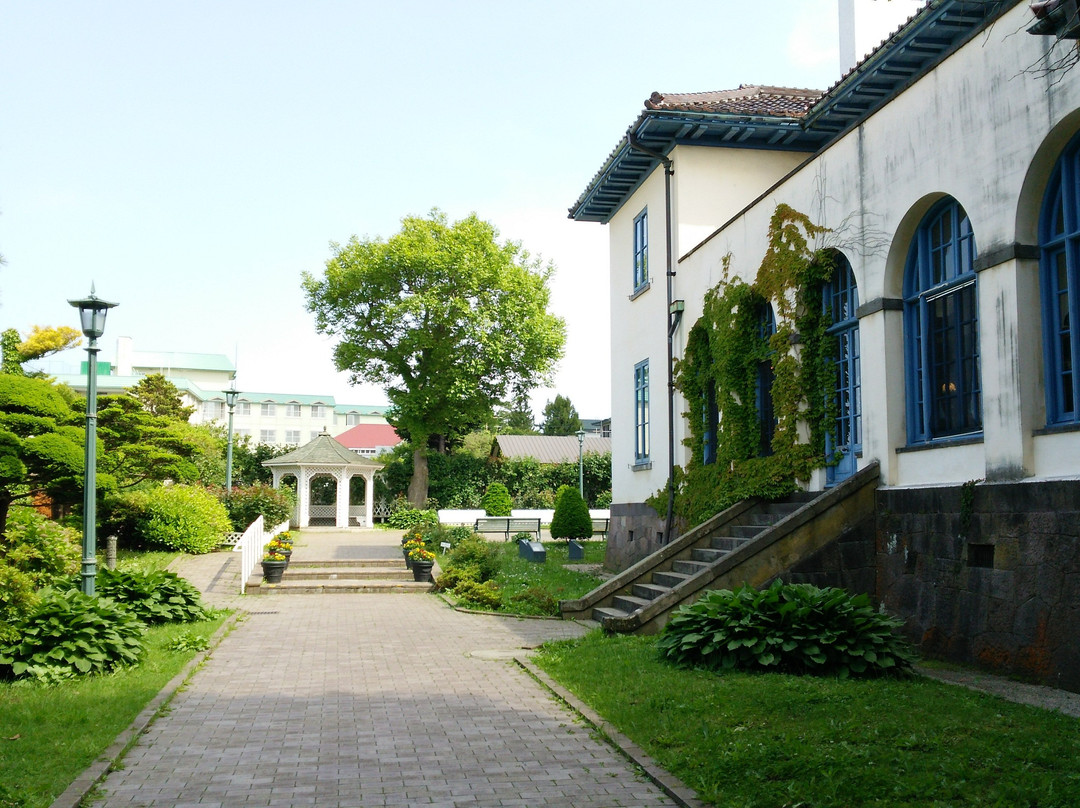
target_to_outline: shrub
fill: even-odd
[[[461,566],[448,566],[439,576],[435,582],[435,591],[451,591],[463,582],[467,581],[476,583],[480,582],[480,571],[475,565],[465,565]]]
[[[151,497],[151,489],[127,491],[106,498],[102,509],[101,532],[105,535],[116,535],[118,539],[118,546],[128,549],[143,549],[145,545],[140,526],[142,521],[146,517]]]
[[[452,549],[458,545],[461,541],[469,539],[476,535],[471,527],[462,525],[449,527],[446,533],[447,539],[450,543]]]
[[[12,508],[9,514],[6,533],[0,544],[0,562],[5,564],[27,575],[35,589],[49,586],[70,578],[80,569],[81,545],[77,532],[51,521],[30,508]]]
[[[243,533],[261,514],[264,518],[264,525],[269,529],[291,518],[295,504],[295,495],[290,487],[275,488],[271,485],[257,484],[247,487],[235,487],[230,491],[222,491],[221,499],[227,510],[234,531]]]
[[[794,673],[834,674],[841,677],[906,673],[915,659],[906,641],[893,632],[903,623],[873,609],[866,595],[852,596],[838,588],[819,588],[806,584],[786,585],[779,581],[760,592],[746,585],[737,590],[711,590],[695,603],[682,607],[669,621],[657,645],[662,656],[674,662],[723,669],[767,670]]]
[[[66,591],[48,590],[35,611],[19,626],[20,640],[0,649],[0,666],[8,669],[12,675],[49,679],[72,675],[106,672],[115,668],[137,663],[144,650],[141,638],[146,626],[130,612],[109,599],[86,595],[75,590]]]
[[[595,504],[597,508],[610,508],[612,501],[612,494],[610,488],[608,490],[598,493],[595,499]]]
[[[496,610],[501,606],[502,600],[501,592],[493,582],[489,580],[482,583],[466,580],[461,582],[454,588],[454,594],[463,602],[468,605],[487,610]]]
[[[481,582],[490,580],[498,573],[500,566],[500,552],[498,547],[489,543],[481,537],[475,535],[459,542],[457,546],[450,551],[446,568],[472,566],[476,568]]]
[[[510,516],[514,504],[505,485],[499,482],[492,482],[487,488],[481,500],[480,505],[485,511],[488,516]]]
[[[438,520],[437,512],[433,510],[422,510],[414,508],[402,499],[395,501],[394,507],[387,521],[390,527],[403,530],[428,524],[437,524]]]
[[[561,486],[556,497],[555,510],[550,529],[551,538],[563,538],[570,539],[592,537],[592,523],[588,509],[578,490],[570,486]]]
[[[559,615],[558,602],[549,591],[540,587],[532,586],[512,596],[509,601],[514,607],[515,612],[520,614]]]
[[[152,491],[146,513],[139,523],[139,529],[143,537],[150,543],[193,554],[207,553],[216,548],[224,534],[231,531],[232,525],[225,507],[209,492],[199,487],[183,485],[161,486]]]
[[[19,637],[18,625],[36,608],[40,600],[31,576],[13,567],[0,563],[0,646],[15,642]]]
[[[97,574],[96,589],[99,596],[110,598],[136,615],[139,619],[148,624],[168,622],[191,622],[206,619],[208,614],[202,603],[199,591],[187,581],[172,572],[162,570],[151,572],[125,572],[103,569]]]

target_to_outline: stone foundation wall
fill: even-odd
[[[877,595],[886,610],[906,619],[905,631],[924,656],[971,664],[1080,693],[1080,481],[997,483],[926,489],[882,489],[877,491]]]
[[[608,570],[619,571],[626,569],[664,546],[662,535],[665,528],[665,520],[658,515],[654,509],[643,503],[612,504],[607,546],[605,558],[605,566]]]
[[[873,602],[877,603],[876,536],[876,526],[874,518],[869,518],[847,531],[836,541],[790,568],[781,578],[787,583],[807,583],[820,587],[839,587],[853,593],[867,594]]]

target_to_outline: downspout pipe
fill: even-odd
[[[664,534],[664,543],[671,542],[674,521],[675,416],[674,411],[673,340],[679,319],[673,311],[673,287],[675,275],[673,263],[672,210],[671,178],[674,173],[673,162],[665,155],[642,145],[631,131],[627,131],[626,143],[631,150],[637,151],[659,161],[664,166],[665,188],[666,284],[666,301],[667,321],[666,328],[667,362],[666,374],[668,398],[668,503]]]

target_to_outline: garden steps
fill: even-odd
[[[566,619],[592,619],[609,631],[627,633],[652,633],[661,629],[672,612],[685,603],[693,602],[707,589],[734,588],[746,582],[758,587],[781,575],[873,515],[879,467],[874,463],[834,488],[819,494],[800,493],[780,502],[745,501],[729,508],[612,578],[582,598],[560,602],[560,611]]]
[[[292,561],[284,573],[281,582],[276,584],[264,583],[258,567],[246,585],[246,591],[251,594],[271,594],[392,593],[420,593],[432,591],[432,582],[417,582],[413,580],[412,572],[405,567],[404,558],[398,557],[384,559],[320,560]],[[437,566],[433,571],[434,578],[439,572]]]

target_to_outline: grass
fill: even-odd
[[[177,652],[168,649],[172,643],[190,644],[191,636],[209,638],[228,616],[223,612],[211,621],[150,627],[145,634],[147,653],[139,666],[105,675],[77,678],[51,687],[30,682],[0,682],[0,808],[45,808],[90,764],[99,756],[194,655],[195,651]]]
[[[1076,719],[926,679],[842,680],[767,674],[721,673],[673,667],[657,658],[653,637],[607,636],[597,630],[582,639],[546,644],[535,662],[712,804],[742,808],[840,808],[846,806],[1024,806],[1050,808],[1080,805],[1080,723]]]
[[[602,580],[593,574],[565,568],[567,564],[599,564],[604,561],[606,541],[593,541],[581,542],[585,552],[584,560],[571,562],[568,558],[568,544],[564,541],[544,542],[546,560],[543,564],[520,558],[516,542],[496,544],[500,552],[500,569],[493,581],[502,593],[502,604],[496,611],[500,613],[528,615],[557,615],[559,600],[578,598],[595,588]],[[445,566],[445,556],[439,556],[440,568]]]

